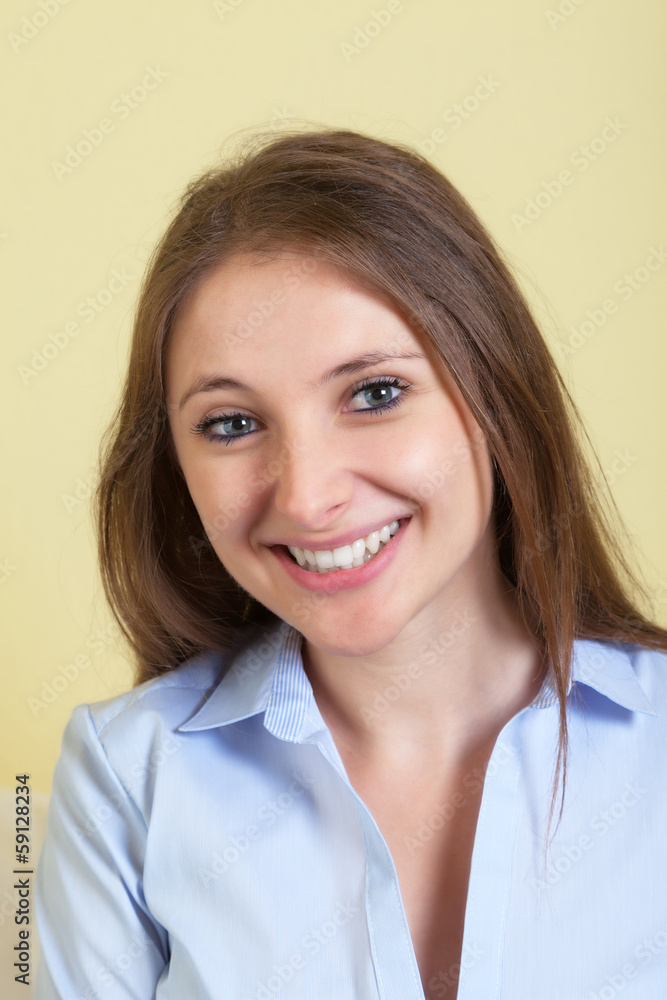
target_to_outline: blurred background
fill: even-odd
[[[4,609],[0,786],[13,786],[15,774],[28,773],[35,796],[48,795],[63,729],[75,705],[112,696],[132,686],[132,670],[105,605],[98,580],[89,503],[101,434],[114,410],[126,361],[133,310],[146,260],[186,183],[256,128],[335,125],[406,143],[423,152],[459,187],[496,239],[517,275],[584,419],[604,474],[634,542],[633,558],[654,595],[653,614],[667,626],[666,345],[664,331],[667,268],[666,139],[663,124],[667,76],[664,54],[667,8],[656,0],[514,0],[453,3],[430,0],[339,0],[334,5],[297,0],[159,1],[20,0],[2,7],[5,179],[0,210],[0,255],[5,282],[2,380],[3,515],[0,548],[0,592]]]

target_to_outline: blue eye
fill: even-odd
[[[378,377],[364,382],[354,390],[351,399],[364,395],[377,405],[366,408],[353,409],[353,412],[374,414],[381,413],[400,405],[411,386],[394,377]],[[192,427],[192,432],[202,436],[212,442],[231,444],[237,439],[247,437],[256,432],[252,430],[244,433],[244,424],[254,423],[255,419],[239,412],[209,416]],[[213,432],[211,428],[224,426],[228,424],[228,429],[222,433]],[[390,397],[390,389],[402,390],[397,396]]]
[[[355,392],[352,398],[361,395],[374,394],[373,402],[380,404],[371,408],[367,412],[375,413],[400,404],[409,387],[401,383],[399,379],[393,378],[377,378],[361,385]],[[392,397],[389,390],[396,388],[403,391],[396,396]],[[364,412],[362,409],[355,412]]]
[[[233,434],[212,432],[210,428],[226,425],[232,425],[231,429],[239,431],[243,430],[242,424],[252,422],[252,419],[241,413],[231,413],[233,414],[222,415],[206,418],[192,428],[194,432],[203,436],[212,441],[223,442],[230,445],[236,438],[250,436],[246,433]]]

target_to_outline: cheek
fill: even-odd
[[[229,478],[222,475],[220,463],[198,463],[185,461],[182,467],[186,484],[193,502],[208,536],[214,546],[220,541],[221,535],[228,531],[238,517],[238,494]]]
[[[483,473],[485,462],[485,442],[481,431],[468,428],[461,420],[458,412],[454,407],[436,407],[427,420],[423,421],[421,431],[412,434],[400,451],[397,457],[396,471],[417,501],[422,502],[443,502],[448,504],[456,498],[459,504],[464,497],[483,489],[484,480]]]
[[[193,502],[201,520],[204,530],[220,559],[226,564],[234,561],[234,549],[247,543],[247,530],[261,508],[266,473],[262,474],[262,467],[256,468],[254,463],[246,463],[238,458],[225,461],[226,455],[202,462],[185,461],[183,465],[184,477]]]
[[[445,485],[444,502],[453,508],[460,523],[468,525],[469,530],[476,534],[484,529],[491,513],[493,497],[493,474],[490,457],[483,439],[473,438],[455,448],[452,459],[452,470]]]

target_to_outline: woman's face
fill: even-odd
[[[222,564],[246,591],[322,649],[341,655],[364,655],[380,649],[408,629],[421,635],[442,624],[454,609],[468,609],[488,593],[489,559],[495,551],[491,510],[493,481],[489,453],[480,429],[451,378],[430,362],[420,341],[389,301],[356,285],[323,260],[286,253],[258,264],[240,255],[218,266],[185,298],[174,323],[164,370],[173,442],[180,467],[207,534]],[[323,573],[302,568],[288,553],[287,544],[315,553],[330,551],[338,560],[361,559],[363,564]],[[372,533],[388,525],[394,533],[371,559],[358,540],[369,539],[371,550],[383,539]]]

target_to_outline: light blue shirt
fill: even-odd
[[[301,659],[302,633],[283,622],[268,637],[246,646],[235,658],[211,651],[119,697],[75,708],[65,731],[36,878],[35,908],[42,953],[37,973],[36,1000],[215,1000],[425,1000],[392,855],[372,815],[354,789],[318,708]],[[544,865],[543,851],[558,733],[558,704],[548,679],[536,700],[509,720],[497,739],[484,780],[469,883],[457,1000],[665,1000],[667,989],[667,654],[628,644],[576,640],[569,708],[570,751],[564,814]],[[466,806],[464,793],[414,819],[414,852]],[[428,999],[453,996],[451,971],[445,968],[426,985]],[[480,780],[471,772],[466,788]]]

